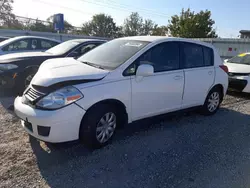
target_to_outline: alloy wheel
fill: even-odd
[[[116,126],[116,115],[112,112],[108,112],[102,117],[97,125],[96,132],[96,137],[98,141],[98,142],[102,143],[102,144],[106,142],[111,138],[114,133]]]
[[[208,102],[208,106],[207,104],[208,109],[210,112],[214,112],[218,107],[220,102],[220,96],[218,92],[213,92],[209,97]]]

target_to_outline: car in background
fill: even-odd
[[[210,44],[188,39],[148,36],[137,36],[114,39],[96,48],[77,59],[69,58],[48,60],[43,63],[22,96],[15,99],[14,107],[17,116],[21,118],[22,125],[29,134],[41,140],[54,143],[70,141],[80,139],[90,147],[98,148],[107,144],[115,133],[117,128],[135,121],[166,113],[198,106],[204,115],[211,115],[216,113],[226,93],[228,86],[227,68],[222,62],[217,50]]]
[[[53,39],[43,37],[33,36],[18,36],[20,37],[16,37],[10,38],[1,42],[0,43],[0,55],[4,55],[5,54],[21,52],[38,51],[44,51],[57,45],[61,43],[60,41]]]
[[[0,36],[0,42],[4,41],[5,40],[9,39],[9,37]]]
[[[242,92],[250,93],[250,53],[243,53],[225,61],[224,60],[224,64],[228,67],[229,71],[228,73],[229,77],[229,89]]]
[[[54,58],[73,57],[75,58],[80,56],[96,47],[105,42],[105,40],[91,39],[75,39],[73,40],[69,40],[64,42],[49,49],[44,52],[28,52],[9,54],[0,56],[0,88],[5,89],[15,88],[19,93],[24,91],[24,90],[29,84],[31,80],[39,68],[39,67],[45,60]]]

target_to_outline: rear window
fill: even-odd
[[[234,57],[228,60],[227,62],[230,63],[245,64],[250,65],[250,54],[241,54],[239,55]]]

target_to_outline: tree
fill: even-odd
[[[122,29],[123,27],[123,32],[124,36],[131,36],[146,35],[150,35],[155,27],[156,27],[156,25],[152,20],[148,19],[143,20],[143,19],[139,14],[138,12],[132,12],[130,16],[125,19],[124,23]]]
[[[150,35],[153,31],[156,26],[157,28],[157,26],[152,20],[148,19],[144,20],[144,23],[143,23],[141,35]]]
[[[117,34],[118,28],[116,25],[116,24],[111,16],[103,14],[95,14],[90,21],[83,24],[82,29],[82,33],[90,36],[109,37],[113,37]]]
[[[207,10],[203,11],[199,11],[201,12],[195,14],[194,12],[189,9],[185,10],[183,8],[182,11],[180,15],[176,15],[172,16],[168,27],[170,32],[172,36],[176,37],[195,38],[216,38],[217,36],[215,29],[213,29],[213,25],[215,24],[215,21],[211,19],[211,12]]]
[[[41,21],[37,19],[35,22],[35,23],[29,25],[29,29],[32,31],[36,31],[47,32],[51,32],[53,31],[53,27],[49,24],[46,24]]]
[[[12,6],[13,0],[0,0],[0,26],[3,28],[15,28],[20,29],[22,28],[22,24],[18,22],[18,20],[16,19],[14,14],[12,14]]]
[[[123,27],[123,31],[125,36],[134,36],[141,35],[142,31],[143,23],[143,19],[144,18],[140,17],[139,13],[135,12],[132,12],[130,16],[129,17],[125,19]]]
[[[167,26],[161,26],[155,25],[152,31],[151,35],[156,36],[167,36],[168,34],[168,30]]]

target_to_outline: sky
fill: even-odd
[[[63,13],[65,20],[69,21],[73,25],[79,27],[85,22],[91,19],[92,16],[99,13],[104,13],[112,16],[117,25],[121,25],[124,21],[125,18],[131,14],[131,12],[137,12],[145,19],[150,19],[159,25],[167,25],[170,18],[174,15],[180,13],[182,8],[186,9],[189,8],[196,12],[207,9],[211,11],[213,20],[215,21],[215,28],[219,36],[225,38],[234,38],[238,36],[240,30],[250,30],[250,13],[249,9],[250,5],[250,0],[210,0],[206,1],[202,0],[14,0],[13,7],[13,13],[19,16],[29,17],[31,18],[45,20],[50,16],[57,13]]]

